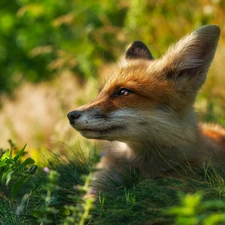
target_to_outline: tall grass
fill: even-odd
[[[11,187],[17,185],[20,181],[17,176],[13,174],[10,182],[2,182],[0,196],[0,223],[6,225],[27,224],[53,224],[68,225],[77,224],[81,225],[86,224],[107,224],[111,225],[118,224],[177,224],[181,225],[192,224],[216,225],[225,223],[224,213],[225,205],[225,174],[210,168],[203,167],[194,172],[189,176],[177,179],[168,177],[161,179],[144,179],[137,176],[127,177],[124,187],[119,185],[115,189],[104,193],[99,193],[93,192],[89,187],[98,157],[94,154],[85,157],[81,154],[74,153],[73,157],[63,158],[57,155],[50,153],[51,157],[47,160],[49,164],[45,167],[36,169],[34,174],[29,173],[29,178],[17,189],[16,196]],[[16,156],[11,158],[11,162],[15,162],[18,167],[17,172],[23,173],[22,177],[27,177],[27,172],[32,170],[28,163],[25,168],[23,162],[18,165],[18,155],[25,149],[19,151]],[[8,165],[1,166],[5,170],[10,169],[14,169]],[[5,158],[3,153],[0,162],[4,162]]]

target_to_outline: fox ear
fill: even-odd
[[[152,60],[154,59],[146,45],[143,42],[139,41],[135,41],[129,45],[125,52],[125,59],[129,60],[132,59],[143,59]]]
[[[172,79],[184,85],[188,84],[190,88],[198,90],[205,81],[207,72],[213,59],[217,46],[218,41],[220,34],[220,28],[216,25],[207,25],[198,29],[189,35],[180,40],[177,44],[171,47],[166,54],[162,57],[164,68],[164,76],[168,79]]]

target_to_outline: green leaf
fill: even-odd
[[[12,191],[12,200],[14,200],[16,196],[16,195],[21,187],[26,181],[27,180],[27,176],[24,176],[21,178],[20,179],[14,186],[13,184]]]
[[[22,155],[26,147],[26,143],[23,148],[15,155],[14,160],[18,160]]]
[[[5,150],[2,156],[1,155],[0,161],[2,161],[6,159],[9,159],[10,157],[10,152],[8,148],[6,151]]]
[[[3,172],[2,178],[1,179],[1,183],[3,183],[6,178],[6,177],[11,170],[12,172],[12,169],[7,167],[6,167],[4,171]]]
[[[13,169],[12,171],[9,172],[6,177],[6,185],[8,185],[12,178],[12,176],[14,173]]]
[[[9,159],[5,159],[1,161],[0,162],[0,167],[3,167],[7,165],[7,160]]]
[[[27,165],[35,163],[35,161],[31,158],[26,158],[26,159],[20,166],[21,169],[24,169]]]
[[[34,174],[36,171],[38,167],[37,165],[33,165],[29,170],[30,174]]]

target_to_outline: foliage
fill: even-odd
[[[58,178],[59,174],[55,171],[49,171],[48,167],[44,170],[49,173],[47,182],[43,185],[43,190],[47,191],[46,192],[45,195],[41,195],[41,199],[43,203],[42,202],[41,207],[38,207],[34,212],[34,214],[37,219],[37,221],[41,223],[42,224],[49,224],[53,222],[51,221],[55,221],[55,215],[57,214],[57,210],[55,209],[54,205],[58,203],[56,196],[54,194],[55,190],[56,192],[58,188]]]
[[[52,156],[47,167],[40,171],[40,170],[31,177],[25,181],[23,186],[24,190],[19,191],[14,200],[9,200],[7,191],[1,190],[0,213],[0,222],[6,225],[27,224],[55,224],[64,225],[77,224],[81,225],[86,224],[135,224],[178,224],[182,225],[189,224],[194,224],[215,225],[224,223],[225,192],[224,190],[225,178],[225,174],[220,174],[213,170],[205,169],[196,171],[191,178],[187,177],[180,179],[169,178],[150,180],[139,180],[137,183],[137,177],[130,178],[128,175],[125,187],[119,186],[115,190],[103,193],[95,193],[88,187],[92,179],[95,165],[98,158],[93,155],[88,158],[84,159],[82,155],[73,154],[75,155],[65,160],[56,155]],[[16,181],[16,177],[13,175],[12,180],[8,185]],[[30,186],[31,179],[35,186]]]
[[[225,6],[223,1],[213,1],[208,5],[202,0],[196,1],[192,0],[180,1],[175,0],[165,1],[149,1],[143,0],[139,1],[135,0],[129,1],[113,1],[107,0],[103,3],[99,0],[95,1],[85,0],[58,1],[48,0],[2,0],[0,4],[0,21],[1,25],[0,30],[0,69],[1,73],[0,80],[0,93],[11,91],[24,80],[34,82],[49,79],[58,74],[65,69],[77,72],[81,77],[85,78],[96,75],[98,69],[106,62],[114,60],[120,55],[122,50],[126,44],[136,39],[140,39],[152,46],[153,55],[159,56],[159,51],[163,51],[167,48],[169,44],[182,35],[199,26],[208,23],[215,23],[222,24],[224,18]]]
[[[93,206],[93,203],[95,199],[94,193],[89,186],[91,181],[93,178],[93,172],[90,172],[88,176],[85,177],[85,182],[83,186],[77,186],[76,188],[82,193],[83,197],[84,198],[80,198],[74,195],[69,195],[68,197],[75,202],[76,202],[76,206],[70,205],[66,205],[64,206],[65,210],[67,210],[71,213],[64,219],[63,220],[63,225],[76,225],[76,224],[80,225],[84,225],[86,221],[86,220],[91,218],[90,211]]]
[[[101,63],[102,54],[104,54],[104,58],[112,58],[111,49],[107,49],[109,43],[114,39],[113,36],[116,31],[116,25],[123,20],[123,10],[118,8],[117,3],[113,1],[107,1],[104,6],[98,1],[58,1],[60,2],[46,0],[38,1],[23,0],[17,1],[12,0],[5,2],[0,10],[1,25],[0,30],[1,35],[0,40],[0,68],[2,74],[0,78],[0,91],[11,91],[19,83],[24,80],[33,81],[33,82],[48,79],[57,71],[60,71],[65,68],[77,71],[84,76],[91,76],[96,73],[96,69]],[[101,42],[97,43],[96,30],[99,30],[103,39],[107,44]],[[108,27],[104,28],[105,24],[110,20]]]
[[[7,149],[2,155],[0,159],[0,168],[3,169],[2,175],[1,178],[1,183],[5,183],[7,185],[9,184],[13,177],[17,177],[18,181],[12,186],[12,199],[15,199],[17,193],[23,184],[29,181],[32,183],[31,179],[31,175],[35,173],[37,168],[35,165],[30,167],[28,171],[27,166],[34,163],[34,160],[31,158],[26,158],[22,163],[21,160],[21,156],[23,155],[26,145],[13,157],[12,152],[12,148],[11,150]]]
[[[72,161],[59,165],[59,160],[62,164],[63,162],[61,158],[55,155],[50,156],[52,161],[49,161],[49,167],[47,167],[32,176],[27,175],[24,166],[31,159],[27,158],[21,163],[18,161],[24,152],[25,146],[13,157],[8,155],[8,151],[4,151],[0,161],[5,170],[2,173],[2,177],[5,177],[5,173],[10,170],[15,172],[10,177],[11,183],[7,182],[6,186],[10,186],[11,192],[9,194],[2,184],[0,195],[0,223],[13,225],[20,224],[60,224],[65,225],[76,224],[83,225],[88,217],[90,218],[89,212],[93,204],[94,198],[89,187],[89,184],[92,178],[94,170],[91,165],[95,164],[99,157],[93,157],[92,161],[89,162],[89,173],[87,173],[87,165],[80,162],[84,160],[82,155],[76,155],[76,160]],[[23,180],[23,188],[21,188],[20,181],[17,176],[20,175]],[[33,174],[34,166],[29,169],[29,172]],[[7,198],[11,194],[13,198]],[[17,186],[17,190],[15,191],[15,186]],[[83,175],[85,181],[83,183]]]
[[[202,200],[203,195],[199,192],[194,193],[196,194],[188,194],[185,196],[180,196],[180,199],[181,205],[172,207],[167,211],[168,214],[176,216],[176,224],[183,225],[196,225],[200,224],[207,225],[212,225],[225,223],[225,216],[224,212],[225,208],[225,201],[223,200],[203,201]]]

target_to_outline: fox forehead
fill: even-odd
[[[148,93],[151,89],[156,87],[157,84],[159,84],[159,80],[156,76],[163,72],[158,69],[155,62],[151,62],[143,60],[133,60],[135,61],[131,63],[127,66],[123,67],[118,67],[117,70],[113,71],[112,75],[102,88],[101,92],[105,92],[108,93],[119,89],[126,88],[136,93],[138,93],[144,95],[148,95]]]
[[[115,111],[115,110],[123,108],[136,108],[141,110],[164,105],[164,106],[169,105],[171,101],[169,96],[173,96],[175,92],[175,88],[171,84],[171,83],[164,79],[160,79],[160,75],[165,71],[160,70],[157,64],[157,60],[150,62],[145,62],[145,60],[139,60],[131,62],[133,63],[125,67],[118,68],[117,70],[113,72],[111,77],[109,79],[105,84],[100,92],[98,97],[93,101],[89,107],[96,107],[101,108],[102,111],[107,112]],[[115,93],[124,88],[129,89],[133,93],[126,96],[114,96],[114,92]]]
[[[118,87],[122,88],[129,87],[148,86],[150,85],[148,84],[154,81],[154,76],[151,75],[158,73],[159,73],[155,65],[157,63],[147,61],[145,60],[133,60],[133,62],[126,66],[118,67],[116,71],[114,71],[112,75],[109,79],[105,84],[103,89],[107,90],[117,86]]]

